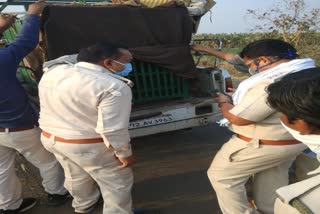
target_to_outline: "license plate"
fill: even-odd
[[[139,128],[148,126],[152,126],[161,124],[168,123],[173,121],[173,116],[170,114],[166,114],[168,115],[163,115],[146,119],[144,120],[134,121],[129,123],[129,129]]]

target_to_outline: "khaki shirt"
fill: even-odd
[[[118,156],[124,157],[131,155],[130,140],[128,129],[131,106],[131,100],[132,96],[130,87],[122,81],[112,76],[111,72],[98,65],[84,62],[79,62],[74,65],[70,64],[60,64],[49,67],[44,74],[39,84],[40,110],[40,116],[39,123],[41,129],[59,137],[67,139],[80,139],[97,138],[102,137],[107,146],[112,146]],[[55,61],[59,62],[59,59]]]
[[[244,126],[239,126],[232,124],[229,126],[232,131],[238,134],[248,137],[256,139],[269,140],[288,140],[295,139],[287,131],[282,125],[280,121],[280,113],[271,108],[267,103],[267,96],[266,87],[273,82],[270,81],[265,81],[258,84],[249,89],[240,103],[230,110],[230,113],[238,117],[248,120],[256,122],[255,124]]]

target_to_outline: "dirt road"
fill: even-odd
[[[230,132],[216,125],[209,125],[211,126],[189,130],[162,134],[140,138],[133,140],[133,147],[138,160],[133,168],[135,176],[135,182],[133,192],[134,205],[136,208],[159,209],[162,214],[211,214],[220,213],[214,192],[209,183],[206,175],[206,171],[214,155],[220,147],[223,142],[230,136]],[[40,202],[37,207],[31,210],[28,214],[65,214],[74,213],[70,203],[58,208],[50,208],[46,206],[45,199],[46,195],[42,190],[38,173],[30,166],[26,164],[27,173],[21,170],[18,170],[19,177],[23,179],[25,196],[31,196],[40,197]],[[93,213],[95,214],[102,213],[102,209],[100,205]],[[18,166],[21,169],[21,157]]]

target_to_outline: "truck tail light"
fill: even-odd
[[[229,88],[233,88],[233,86],[232,79],[230,78],[226,78],[225,81],[225,90],[226,92],[230,92]]]

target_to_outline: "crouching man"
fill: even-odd
[[[309,147],[313,152],[317,154],[318,161],[320,161],[320,75],[320,67],[302,70],[296,73],[289,74],[279,81],[272,84],[267,89],[269,94],[268,101],[271,107],[282,113],[281,120],[283,125],[293,137],[300,141]],[[320,196],[320,175],[315,175],[320,173],[320,167],[315,170],[307,174],[316,176],[310,178],[294,184],[280,188],[277,191],[278,198],[275,203],[275,208],[274,213],[279,214],[320,213],[319,194]]]

